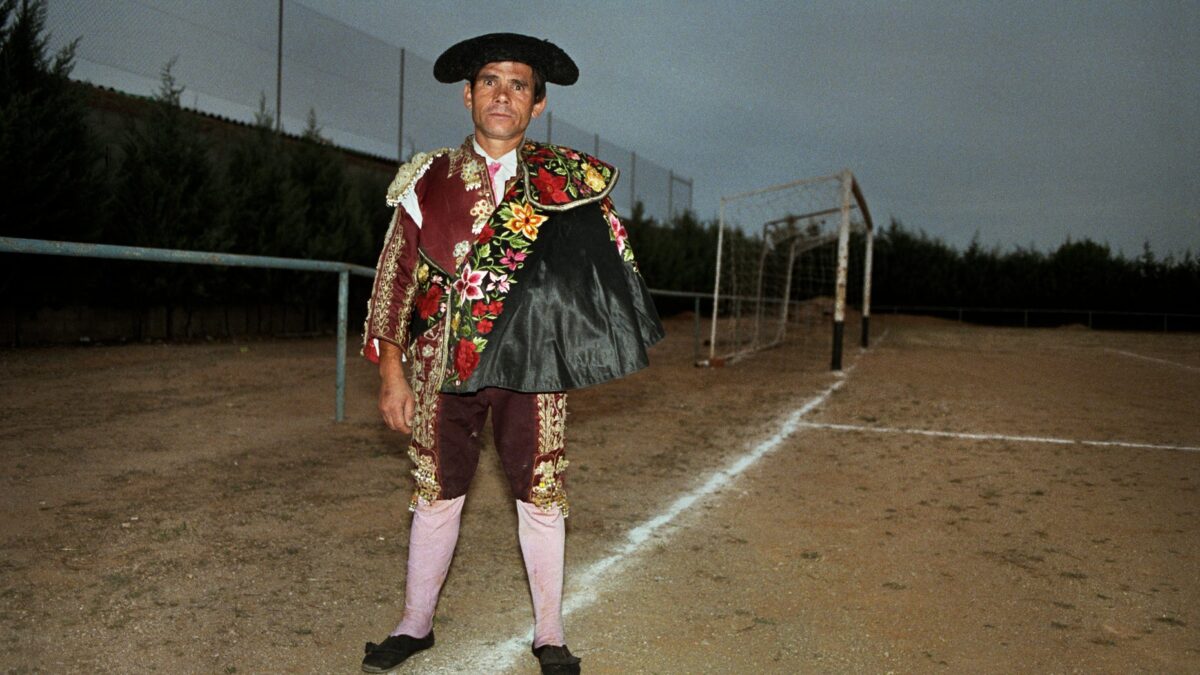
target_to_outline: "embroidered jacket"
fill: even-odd
[[[379,260],[364,332],[364,354],[374,357],[374,339],[389,341],[407,350],[416,377],[446,392],[467,392],[491,385],[523,391],[558,391],[614,379],[647,365],[645,349],[662,337],[662,328],[609,197],[619,172],[594,157],[560,146],[527,142],[520,148],[517,175],[509,181],[499,205],[495,207],[485,160],[474,152],[471,136],[460,147],[419,154],[401,168],[388,191],[388,203],[397,207]]]

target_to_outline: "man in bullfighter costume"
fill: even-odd
[[[413,435],[408,454],[416,465],[403,619],[385,641],[367,644],[363,671],[384,673],[434,643],[433,616],[456,544],[463,503],[479,457],[479,436],[490,409],[495,443],[516,504],[519,541],[528,576],[534,611],[533,650],[543,673],[580,673],[579,659],[566,648],[561,612],[567,495],[564,486],[566,391],[622,377],[648,365],[647,350],[664,332],[609,196],[619,172],[586,153],[525,139],[526,127],[545,110],[545,83],[571,85],[579,74],[573,59],[551,42],[516,34],[488,34],[456,44],[438,58],[434,76],[447,84],[465,80],[462,97],[475,129],[460,147],[418,154],[400,168],[386,198],[396,210],[381,253],[365,328],[364,355],[380,363],[380,410],[389,428]]]

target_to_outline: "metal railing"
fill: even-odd
[[[336,383],[335,388],[335,421],[344,421],[345,411],[345,382],[347,335],[349,278],[351,274],[374,280],[375,270],[365,266],[339,262],[237,254],[40,240],[6,237],[0,237],[0,253],[11,253],[192,264],[293,270],[337,273],[339,277],[337,323]],[[701,348],[700,301],[711,297],[711,294],[657,289],[649,289],[652,295],[665,297],[692,298],[694,302],[693,349],[695,359],[699,358]]]
[[[348,309],[349,275],[354,274],[373,279],[376,270],[364,266],[338,262],[236,254],[66,242],[0,237],[0,252],[143,261],[294,270],[338,273],[339,277],[338,295],[335,421],[343,421],[345,409],[345,358]]]

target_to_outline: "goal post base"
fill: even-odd
[[[833,326],[832,361],[831,368],[835,371],[842,371],[842,348],[844,332],[844,321],[834,321]]]

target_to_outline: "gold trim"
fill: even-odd
[[[530,501],[543,510],[558,508],[565,518],[569,515],[569,501],[566,493],[564,475],[569,463],[565,456],[566,393],[562,392],[537,394],[536,401],[538,421],[538,443],[537,456],[542,461],[536,461],[533,473],[533,484],[530,491]]]
[[[450,151],[447,178],[452,177],[457,171],[467,191],[479,190],[483,185],[482,175],[486,173],[486,166],[484,160],[476,155],[473,148],[472,136],[468,136],[462,145]],[[488,193],[490,197],[490,185]]]
[[[565,445],[566,395],[561,392],[556,393],[539,393],[536,400],[539,423],[538,455],[546,455],[562,451]]]
[[[410,161],[400,166],[395,177],[389,186],[386,195],[387,205],[394,207],[398,206],[403,196],[411,187],[428,169],[433,160],[439,156],[450,152],[450,148],[441,148],[432,152],[415,154]]]

